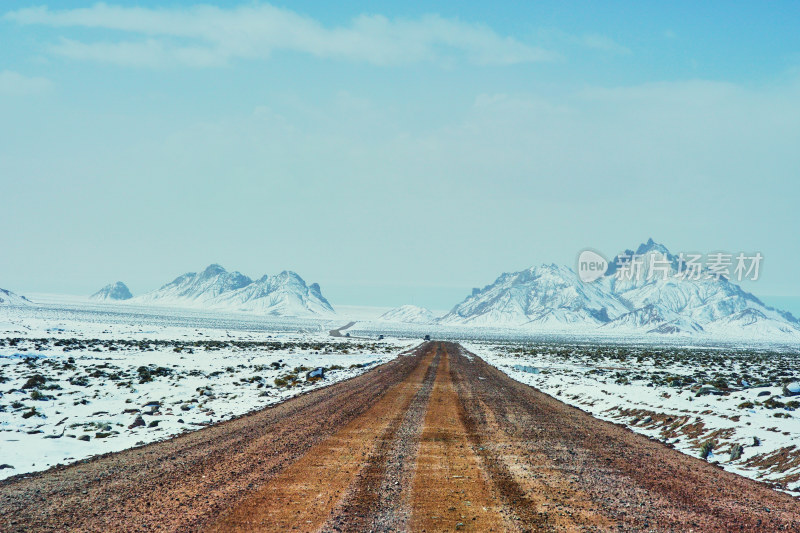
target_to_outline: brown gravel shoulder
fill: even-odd
[[[516,511],[529,514],[531,506],[542,520],[522,519],[533,530],[579,530],[749,532],[800,531],[800,501],[757,482],[723,470],[702,460],[678,452],[618,425],[598,420],[586,413],[514,380],[477,357],[458,355],[453,364],[463,409],[475,432],[475,445],[483,447],[486,462],[510,465],[508,473],[524,491],[523,495],[530,502]]]

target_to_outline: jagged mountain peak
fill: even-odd
[[[525,327],[543,331],[567,330],[582,331],[603,327],[605,331],[692,335],[708,334],[740,337],[749,333],[762,336],[774,335],[800,339],[800,323],[789,313],[766,306],[756,297],[725,277],[703,276],[700,280],[679,275],[679,259],[664,245],[650,238],[632,250],[626,250],[610,261],[606,275],[594,281],[582,282],[573,270],[563,265],[543,264],[518,272],[504,273],[484,289],[475,290],[439,321],[444,324],[478,325],[501,327]],[[631,279],[615,276],[618,258],[625,256],[642,256],[638,275]]]
[[[254,282],[261,284],[269,284],[273,286],[277,286],[296,285],[306,287],[307,285],[301,276],[290,270],[284,270],[279,273],[274,275],[270,275],[266,274]],[[319,284],[311,284],[314,285],[319,289]],[[311,285],[307,287],[311,290]]]
[[[198,280],[218,280],[223,290],[234,290],[245,286],[252,283],[252,279],[238,271],[229,272],[225,268],[215,263],[210,265],[201,273],[195,276]]]
[[[301,276],[300,276],[295,272],[291,270],[284,270],[277,274],[276,278],[283,280],[283,279],[290,280],[295,280],[300,282],[305,283]]]
[[[208,278],[222,274],[227,273],[226,269],[219,264],[213,263],[208,266],[200,275],[203,278]]]
[[[255,281],[238,271],[229,272],[218,264],[211,264],[201,273],[188,273],[181,276],[157,290],[139,297],[137,301],[166,305],[216,308],[240,311],[254,311],[266,314],[299,316],[310,315],[321,315],[334,313],[332,306],[322,295],[319,284],[308,286],[296,272],[285,270],[275,275],[265,275]]]
[[[646,275],[649,269],[649,261],[651,256],[657,259],[663,258],[669,261],[671,272],[677,272],[679,268],[679,258],[670,252],[670,250],[664,245],[655,241],[651,237],[645,242],[640,244],[635,250],[627,249],[617,254],[608,262],[608,266],[606,272],[606,276],[612,276],[619,270],[620,264],[631,260],[634,256],[639,258],[643,261],[642,268],[643,275]]]
[[[94,300],[110,300],[119,301],[131,299],[132,295],[128,287],[122,281],[118,281],[107,285],[92,295],[90,298]]]
[[[529,271],[537,273],[573,273],[572,269],[564,265],[560,265],[555,263],[543,263],[543,264],[530,267],[528,270]]]
[[[639,255],[643,255],[650,252],[657,252],[667,257],[671,257],[672,255],[668,249],[664,245],[654,241],[651,236],[645,243],[640,244],[635,253],[635,254]]]
[[[536,266],[519,272],[503,274],[492,284],[469,296],[440,319],[441,323],[514,326],[537,324],[551,324],[585,322],[596,325],[606,322],[629,310],[618,300],[606,298],[601,285],[582,283],[572,268],[552,263]]]
[[[547,280],[554,282],[561,282],[571,284],[576,276],[575,272],[567,266],[552,263],[533,266],[523,271],[505,273],[498,277],[494,284],[489,285],[478,291],[478,293],[502,281],[507,281],[513,284],[524,284],[536,279]]]

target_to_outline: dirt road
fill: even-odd
[[[512,379],[454,344],[432,342],[366,374],[299,397],[248,416],[167,441],[18,479],[0,482],[0,531],[628,531],[800,531],[800,501],[581,412]]]
[[[356,322],[352,321],[340,327],[329,331],[329,335],[333,337],[342,337],[342,331],[348,329],[356,324]]]

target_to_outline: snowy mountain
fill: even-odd
[[[583,283],[572,269],[552,264],[501,275],[495,282],[472,294],[441,319],[439,323],[501,327],[524,327],[539,331],[555,331],[582,332],[594,330],[601,333],[650,333],[790,340],[800,340],[800,322],[789,313],[768,307],[756,297],[724,277],[709,276],[705,269],[697,280],[686,275],[686,263],[671,253],[665,246],[650,239],[634,250],[627,250],[611,261],[605,275],[593,282]],[[641,265],[638,275],[628,277],[618,274],[618,258],[636,255]]]
[[[0,289],[0,307],[27,306],[33,303],[24,296],[17,294],[5,289]]]
[[[202,272],[198,273],[192,272],[181,275],[159,289],[136,298],[137,302],[146,303],[157,303],[182,306],[204,306],[226,292],[233,291],[245,287],[253,282],[252,279],[238,272],[228,272],[221,266],[217,264],[211,264]]]
[[[769,308],[767,313],[755,308],[750,307],[708,324],[706,328],[713,334],[738,336],[735,332],[742,332],[745,336],[749,336],[768,339],[796,335],[798,329],[795,323],[775,316],[775,311]]]
[[[383,321],[407,323],[428,324],[434,323],[435,317],[429,309],[413,305],[404,305],[399,307],[392,309],[381,315],[378,319]]]
[[[93,300],[106,301],[119,301],[131,299],[132,295],[127,286],[122,281],[117,281],[117,282],[107,285],[89,297]]]
[[[635,333],[645,332],[650,333],[662,333],[666,334],[685,333],[691,334],[704,331],[703,327],[698,323],[681,316],[677,313],[665,309],[655,304],[648,304],[643,307],[631,311],[615,319],[605,326],[606,329],[613,329]]]
[[[641,275],[631,279],[619,280],[612,274],[616,271],[610,267],[604,281],[610,288],[613,295],[635,312],[651,308],[655,314],[652,323],[642,325],[650,331],[669,333],[690,333],[703,332],[719,336],[740,337],[755,336],[762,337],[774,334],[780,336],[800,336],[800,324],[790,313],[778,311],[765,305],[755,296],[724,277],[716,278],[703,269],[698,279],[691,279],[685,275],[685,265],[662,245],[650,240],[636,250],[635,254],[641,258]],[[607,326],[608,329],[630,326],[629,317],[619,317]],[[664,269],[651,273],[651,266],[662,264]]]
[[[557,329],[598,326],[629,311],[627,307],[614,297],[610,298],[602,284],[596,283],[582,283],[572,269],[553,264],[530,268],[520,272],[503,274],[492,284],[474,292],[439,321],[444,324],[464,324],[507,327],[528,326],[539,326]]]
[[[219,306],[242,311],[252,311],[264,314],[291,316],[320,315],[333,314],[334,310],[330,304],[323,296],[319,285],[315,283],[307,286],[303,279],[295,273],[290,271],[284,271],[274,276],[265,276],[239,289],[223,293],[215,299],[214,304]]]
[[[135,298],[136,303],[186,307],[196,307],[242,311],[285,316],[311,316],[333,314],[334,310],[328,301],[322,295],[318,284],[307,285],[303,279],[294,272],[286,271],[274,276],[266,275],[255,281],[239,272],[229,272],[217,264],[212,264],[200,273],[188,273],[181,276],[157,290]]]

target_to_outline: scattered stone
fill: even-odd
[[[78,437],[78,440],[83,441],[90,441],[90,436],[88,435],[82,435]]]
[[[700,387],[694,396],[698,397],[710,394],[715,395],[720,395],[721,391],[715,386],[707,384]]]
[[[732,446],[730,454],[730,461],[735,461],[741,458],[743,454],[743,446],[737,443]]]
[[[324,379],[324,373],[325,371],[323,367],[318,367],[313,370],[309,371],[306,375],[306,379],[309,380]]]
[[[714,443],[710,441],[706,441],[703,445],[700,452],[700,457],[707,460],[709,456],[713,452],[714,444]]]
[[[45,384],[46,378],[40,374],[36,374],[28,379],[22,387],[23,391],[25,389],[37,388]]]
[[[137,427],[145,426],[145,422],[141,415],[138,415],[132,424],[128,426],[128,429],[133,429]]]
[[[800,382],[792,382],[790,383],[784,384],[783,389],[783,395],[788,397],[800,395]]]

